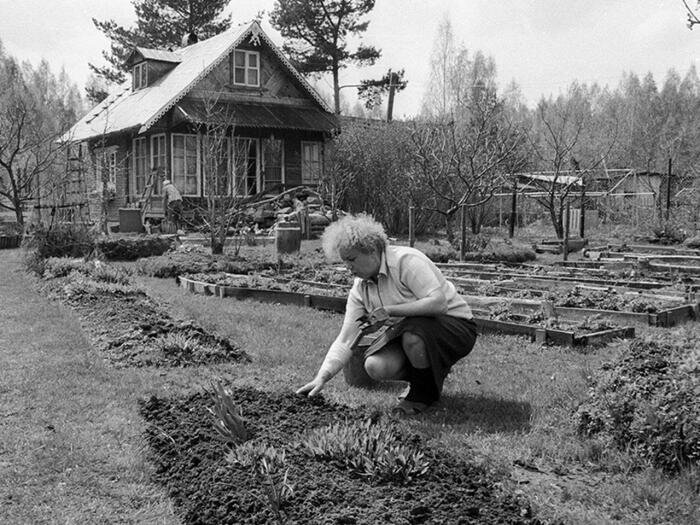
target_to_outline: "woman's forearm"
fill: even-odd
[[[388,315],[392,317],[432,316],[444,314],[447,312],[447,301],[443,293],[436,293],[409,303],[385,306],[384,308]]]

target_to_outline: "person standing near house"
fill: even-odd
[[[182,196],[175,186],[173,185],[169,179],[164,179],[162,183],[163,191],[163,207],[167,220],[173,222],[179,231],[181,228],[182,204]]]
[[[347,298],[344,321],[339,334],[331,345],[314,379],[297,390],[297,394],[315,395],[349,362],[357,348],[353,346],[361,329],[361,323],[375,327],[386,322],[397,321],[391,329],[393,337],[382,348],[364,352],[364,367],[368,375],[374,380],[404,380],[409,382],[408,392],[392,410],[392,414],[400,417],[420,414],[440,398],[445,377],[456,362],[471,352],[476,340],[476,327],[469,306],[431,260],[419,250],[403,246],[390,246],[383,226],[367,215],[346,216],[328,226],[322,236],[323,249],[328,257],[338,254],[356,278]]]

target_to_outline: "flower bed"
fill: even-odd
[[[425,444],[420,436],[402,426],[379,419],[367,420],[367,413],[328,403],[321,396],[309,398],[292,394],[272,394],[246,389],[235,389],[229,396],[242,411],[247,437],[239,442],[224,442],[215,431],[208,410],[214,404],[207,394],[197,394],[181,399],[152,398],[142,403],[141,412],[147,423],[146,439],[150,447],[156,480],[166,487],[184,523],[260,524],[265,523],[335,523],[358,524],[393,523],[538,523],[527,501],[499,488],[499,479],[482,468]]]
[[[165,309],[156,303],[142,291],[124,281],[125,277],[122,273],[104,269],[105,265],[93,266],[94,270],[90,270],[90,265],[83,263],[86,268],[74,270],[65,277],[52,279],[48,285],[55,295],[78,313],[83,327],[96,346],[112,364],[118,367],[135,366],[188,366],[248,360],[248,356],[227,339],[207,332],[195,323],[173,319]],[[54,262],[53,272],[61,272]]]

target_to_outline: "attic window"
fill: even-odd
[[[234,50],[232,57],[231,71],[232,81],[233,85],[241,85],[255,87],[259,87],[260,68],[259,53],[255,51],[238,50]]]
[[[146,62],[141,62],[133,67],[133,89],[136,90],[147,87],[147,76],[148,71]]]

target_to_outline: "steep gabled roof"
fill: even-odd
[[[300,84],[305,92],[326,111],[331,113],[330,109],[311,86],[296,70],[262,29],[257,21],[234,28],[174,52],[180,59],[173,69],[150,86],[133,91],[131,87],[131,80],[126,82],[114,93],[90,111],[63,136],[61,140],[75,142],[128,130],[136,130],[140,133],[147,131],[190,91],[193,87],[223,61],[238,46],[249,36],[254,40],[263,40],[267,43],[289,72]]]

